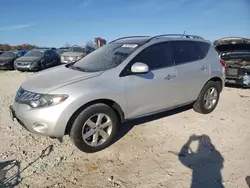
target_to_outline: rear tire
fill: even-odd
[[[97,152],[106,148],[112,144],[117,133],[118,129],[118,118],[116,114],[112,108],[105,104],[99,103],[88,107],[81,112],[76,118],[73,123],[72,127],[69,134],[72,141],[77,148],[82,151],[88,153],[92,153]]]
[[[209,81],[203,88],[198,98],[195,103],[194,102],[193,109],[197,112],[203,114],[208,114],[212,112],[216,107],[218,103],[220,97],[221,87],[219,82],[211,81]],[[211,97],[210,95],[211,93]],[[212,104],[209,104],[210,103]]]

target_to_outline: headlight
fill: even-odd
[[[81,56],[77,56],[76,59],[77,60],[81,59],[82,57]]]
[[[46,95],[37,100],[31,101],[30,100],[29,105],[33,108],[46,107],[56,105],[61,103],[67,99],[68,97],[68,95]]]
[[[65,60],[64,59],[64,56],[61,56],[61,61]]]
[[[30,107],[35,108],[46,107],[56,105],[61,103],[67,99],[68,97],[68,95],[60,95],[46,94],[48,95],[34,93],[22,90],[23,89],[19,89],[19,90],[17,93],[15,100],[18,102],[28,104]]]

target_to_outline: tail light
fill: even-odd
[[[225,61],[221,59],[220,58],[220,62],[223,68],[226,68],[226,61]]]

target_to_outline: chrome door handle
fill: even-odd
[[[208,66],[204,66],[200,69],[204,71],[205,70],[207,70]]]
[[[169,75],[171,74],[167,75],[168,76],[164,78],[167,80],[169,80],[177,78],[176,77],[176,75]]]

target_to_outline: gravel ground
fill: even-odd
[[[247,188],[245,177],[250,176],[250,107],[250,91],[246,89],[225,88],[215,111],[208,115],[201,115],[190,109],[182,109],[169,113],[164,113],[128,123],[122,127],[121,132],[116,142],[107,149],[97,153],[91,154],[82,153],[73,146],[68,137],[63,138],[62,142],[45,137],[31,134],[25,130],[16,122],[12,122],[9,116],[8,106],[12,103],[16,90],[24,79],[34,73],[21,73],[14,71],[0,72],[0,187],[9,187],[13,186],[20,187],[89,187],[101,188],[110,187],[129,187],[156,188],[160,187],[169,188],[198,188],[207,186],[198,183],[202,181],[210,183],[207,187]],[[189,139],[191,143],[189,151],[184,146]],[[194,134],[201,137],[190,136]]]

